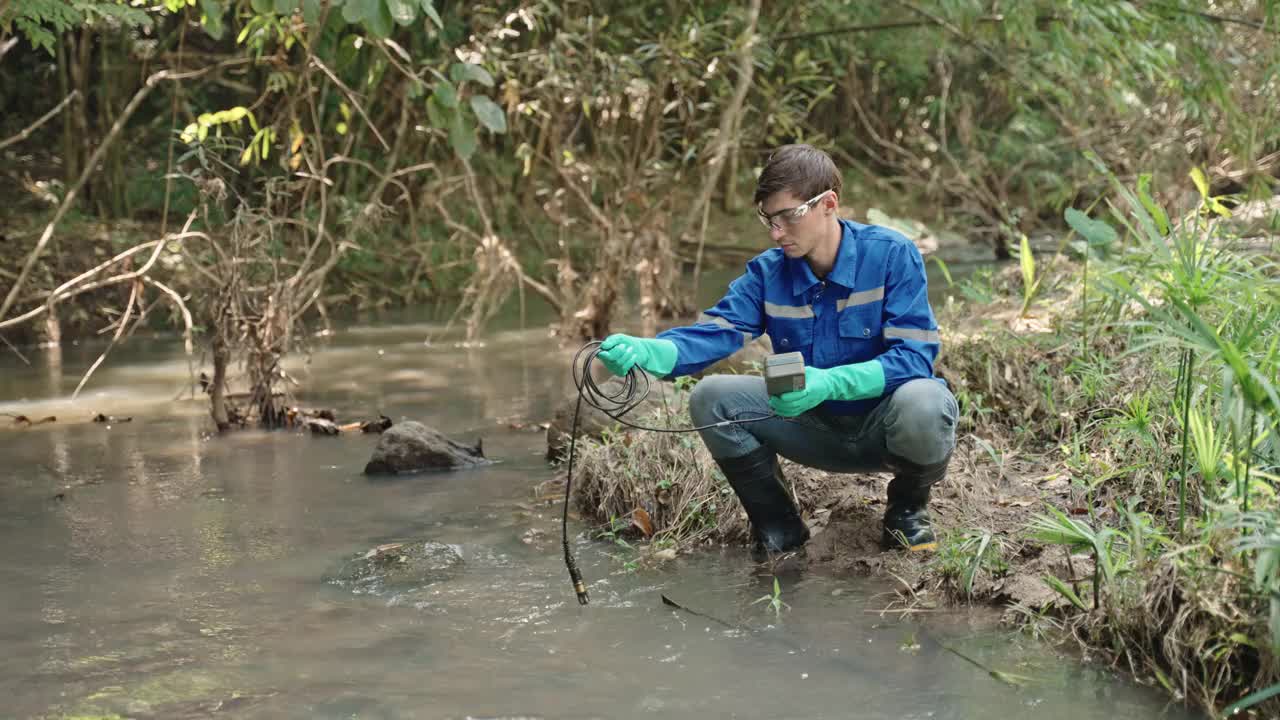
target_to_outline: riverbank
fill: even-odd
[[[784,464],[813,535],[803,559],[809,566],[837,572],[882,575],[898,582],[899,594],[886,608],[909,612],[958,604],[990,604],[1004,609],[1007,622],[1083,648],[1085,656],[1125,671],[1182,701],[1216,713],[1232,705],[1274,715],[1278,707],[1264,690],[1280,680],[1272,644],[1280,624],[1269,599],[1276,586],[1275,438],[1275,264],[1264,254],[1221,254],[1227,231],[1194,213],[1172,225],[1137,208],[1133,236],[1111,244],[1125,246],[1103,261],[1097,226],[1088,226],[1093,267],[1061,254],[958,284],[938,313],[944,345],[938,369],[961,401],[962,417],[949,475],[931,505],[941,537],[937,553],[882,553],[878,545],[887,475],[836,475]],[[580,444],[575,482],[582,511],[601,525],[601,536],[635,545],[628,563],[639,569],[706,545],[746,544],[747,519],[698,440],[685,435],[617,432]],[[691,382],[678,381],[671,409],[652,414],[650,422],[688,426],[680,404]]]

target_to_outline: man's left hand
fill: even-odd
[[[769,404],[776,414],[785,417],[794,417],[814,408],[828,400],[852,401],[880,397],[886,388],[883,367],[877,359],[863,362],[826,369],[805,367],[805,389],[770,397]]]
[[[828,370],[811,367],[805,367],[805,387],[800,390],[785,393],[769,397],[769,405],[776,414],[786,417],[795,417],[815,407],[829,399],[832,391],[832,384]]]

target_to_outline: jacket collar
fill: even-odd
[[[857,234],[864,225],[841,219],[839,222],[842,233],[835,264],[826,279],[851,290],[854,288],[858,258]],[[786,258],[790,277],[792,294],[797,297],[803,295],[820,281],[804,258]]]

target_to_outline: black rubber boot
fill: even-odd
[[[776,455],[772,450],[762,446],[741,457],[716,460],[746,511],[760,549],[774,553],[788,551],[802,546],[809,538],[809,530],[802,520],[789,493],[785,487]]]
[[[911,550],[924,550],[936,548],[936,540],[926,508],[930,498],[931,487],[945,477],[950,455],[940,463],[926,466],[919,465],[897,458],[891,458],[890,464],[895,474],[888,487],[887,507],[883,523],[882,544],[885,549],[905,548]]]

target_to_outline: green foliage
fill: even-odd
[[[752,602],[753,605],[763,602],[767,603],[767,607],[774,613],[775,617],[779,617],[784,608],[790,609],[790,606],[781,599],[781,590],[778,578],[773,576],[772,593],[764,595]]]
[[[1035,296],[1040,284],[1040,278],[1037,277],[1035,260],[1027,237],[1024,233],[1021,238],[1018,255],[1022,279],[1023,297],[1023,303],[1019,314],[1025,316]]]
[[[998,576],[1007,570],[1008,565],[1003,556],[1004,552],[1003,543],[988,530],[972,529],[947,537],[940,546],[934,561],[942,575],[956,579],[963,594],[967,597],[973,596],[977,578],[984,572],[992,576]]]
[[[17,2],[0,4],[0,28],[7,34],[15,28],[35,47],[42,49],[53,55],[57,35],[80,26],[117,26],[127,28],[151,27],[152,20],[148,12],[122,0],[22,0]]]

